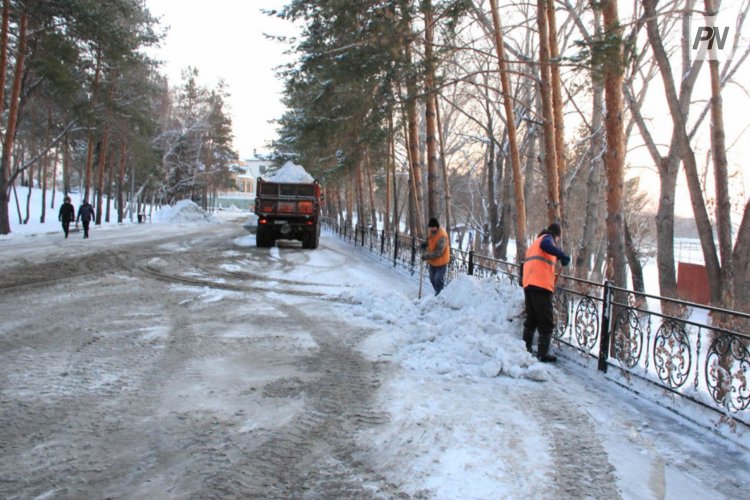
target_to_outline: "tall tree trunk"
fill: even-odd
[[[120,144],[120,153],[119,166],[117,180],[117,187],[116,191],[117,201],[117,222],[122,223],[124,219],[124,195],[125,185],[124,187],[127,155],[127,137],[123,135]]]
[[[546,202],[549,222],[561,222],[561,217],[559,203],[559,181],[557,167],[557,158],[554,123],[554,114],[551,87],[549,36],[547,17],[547,2],[553,0],[537,0],[537,21],[539,33],[540,93],[541,93],[545,160],[545,164],[547,175],[547,198]]]
[[[560,73],[559,50],[557,39],[557,27],[554,0],[547,0],[547,18],[550,61],[550,82],[552,93],[552,103],[554,122],[556,162],[558,181],[558,193],[560,217],[563,228],[567,228],[567,221],[565,217],[564,207],[565,177],[567,169],[567,162],[564,129],[563,110],[562,85]]]
[[[728,184],[728,172],[721,89],[721,83],[718,60],[709,60],[709,67],[711,82],[711,143],[715,177],[716,191],[716,206],[715,213],[721,262],[721,276],[722,304],[724,308],[733,308],[734,277],[732,253],[731,203]],[[714,17],[717,13],[716,1],[712,0],[705,0],[706,15]]]
[[[601,189],[602,173],[604,169],[602,158],[605,147],[603,139],[603,97],[604,89],[598,78],[593,78],[593,90],[591,143],[588,153],[589,168],[586,192],[586,204],[583,231],[576,255],[575,266],[576,277],[586,279],[590,278],[589,274],[593,266],[592,258],[597,245],[595,240],[601,207]]]
[[[55,208],[57,185],[56,181],[57,177],[57,170],[59,159],[59,148],[55,148],[52,158],[52,176],[51,174],[52,182],[52,193],[50,206],[51,210]]]
[[[448,169],[445,152],[443,128],[439,105],[439,101],[436,94],[435,101],[435,107],[438,135],[439,133],[440,155],[440,161],[442,170],[445,208],[445,228],[451,241],[451,231],[453,216],[452,217],[451,198],[451,194]]]
[[[736,274],[734,282],[735,288],[734,287],[735,308],[750,314],[750,200],[748,200],[745,205],[743,217],[737,233],[737,237],[733,253],[733,269]]]
[[[347,182],[345,191],[346,215],[346,226],[350,228],[353,226],[353,205],[354,207],[353,198],[354,174],[351,168],[348,171]]]
[[[420,156],[417,110],[417,87],[416,80],[412,77],[408,77],[407,84],[407,96],[406,107],[408,131],[408,143],[411,177],[413,186],[415,225],[414,230],[417,237],[422,239],[424,232],[423,226],[426,224],[422,217],[423,198],[422,193],[421,168],[421,154]]]
[[[487,110],[488,119],[487,129],[487,154],[486,158],[487,176],[486,184],[487,188],[488,204],[488,235],[492,250],[492,256],[495,257],[494,253],[497,242],[497,229],[499,224],[498,217],[498,207],[496,191],[496,180],[497,176],[495,172],[497,148],[493,132],[493,125],[491,111]]]
[[[69,135],[66,133],[65,135],[63,149],[63,192],[64,196],[68,196],[69,192],[71,191],[70,178],[70,154]]]
[[[502,186],[502,204],[500,210],[500,220],[499,225],[502,230],[496,256],[499,260],[507,260],[507,249],[510,237],[510,232],[509,228],[512,222],[511,218],[513,214],[513,176],[511,162],[503,157],[502,166],[504,172]]]
[[[516,262],[520,262],[525,257],[526,251],[526,205],[524,191],[524,181],[521,171],[521,162],[517,138],[517,134],[510,81],[508,74],[501,21],[498,13],[496,0],[490,0],[495,35],[494,40],[498,60],[503,100],[506,118],[511,164],[513,175],[514,194],[516,206],[515,236],[516,242]]]
[[[375,204],[374,187],[372,176],[372,166],[370,160],[369,149],[365,151],[365,171],[369,201],[371,225],[376,230],[378,226],[377,221],[377,209]]]
[[[88,132],[88,141],[86,161],[84,181],[84,199],[90,201],[90,195],[93,173],[94,135],[94,125],[91,124],[92,129]],[[101,52],[97,49],[95,73],[92,88],[93,97],[92,106],[94,123],[97,110],[98,103],[99,85],[101,69]]]
[[[605,124],[607,143],[605,154],[605,164],[607,175],[607,253],[609,265],[608,276],[614,285],[625,288],[626,284],[625,260],[623,252],[624,246],[624,199],[624,133],[622,88],[624,68],[622,38],[617,4],[617,0],[603,0],[602,5],[603,20],[607,38],[617,45],[610,47],[607,53],[607,60],[603,68],[606,111]]]
[[[2,11],[2,16],[0,32],[0,112],[4,111],[4,97],[7,69],[8,42],[10,9],[10,0],[3,0]]]
[[[105,215],[104,213],[106,223],[110,223],[110,214],[112,202],[112,191],[113,179],[115,163],[115,159],[116,153],[115,148],[111,147],[110,146],[108,155],[109,157],[108,162],[106,186],[105,189],[106,194]]]
[[[95,224],[99,226],[102,222],[104,188],[105,170],[107,166],[107,157],[109,153],[109,124],[108,122],[104,124],[101,141],[99,145],[96,190],[96,205],[95,209],[96,213],[95,220]]]
[[[0,234],[10,234],[10,229],[8,205],[10,189],[9,184],[10,180],[11,160],[17,125],[21,86],[25,57],[28,20],[28,14],[24,13],[21,16],[18,31],[18,47],[16,57],[15,71],[8,110],[8,119],[3,144],[2,157],[0,161]],[[3,67],[0,73],[4,73]],[[4,18],[3,23],[7,22]]]
[[[432,0],[423,0],[422,4],[425,20],[425,113],[426,141],[427,171],[428,195],[427,217],[438,217],[439,213],[438,182],[437,133],[435,86],[435,60],[433,54],[434,22]]]
[[[638,252],[629,229],[629,226],[626,219],[624,225],[624,232],[625,250],[628,264],[631,271],[631,277],[634,291],[643,293],[645,291],[643,269],[638,256]]]
[[[26,212],[23,221],[24,225],[28,224],[30,219],[31,199],[33,190],[34,180],[34,168],[33,164],[29,166],[27,171],[28,175],[28,186],[26,202]]]
[[[395,163],[395,159],[393,155],[394,130],[393,129],[393,112],[391,108],[388,116],[387,149],[385,171],[385,202],[383,222],[383,229],[385,233],[391,232],[391,217],[392,185],[392,173]]]

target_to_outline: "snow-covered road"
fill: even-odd
[[[417,283],[326,233],[317,251],[303,251],[296,242],[261,250],[241,227],[242,219],[228,219],[222,224],[144,224],[94,231],[90,240],[47,234],[0,240],[0,498],[185,498],[259,497],[280,498],[744,498],[750,485],[750,463],[744,435],[728,440],[678,417],[567,359],[553,367],[536,363],[525,351],[520,336],[521,292],[463,278],[453,281],[439,298],[417,299]]]

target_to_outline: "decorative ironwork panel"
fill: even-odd
[[[569,293],[562,289],[557,289],[553,295],[553,304],[555,319],[555,326],[553,332],[553,337],[557,339],[561,339],[570,326],[570,317],[571,301]]]
[[[655,334],[653,352],[654,368],[661,381],[672,388],[680,387],[687,381],[692,363],[692,357],[688,335],[682,323],[672,319],[665,319]]]
[[[621,309],[613,327],[615,358],[622,364],[629,368],[633,368],[639,361],[643,352],[644,338],[644,331],[642,325],[642,321],[647,318],[630,309]]]
[[[599,334],[600,314],[595,302],[590,296],[584,296],[578,303],[576,307],[573,322],[576,339],[579,346],[586,350],[590,350],[596,345],[599,338]]]
[[[746,410],[750,402],[750,353],[746,344],[738,337],[723,333],[717,333],[709,349],[706,361],[706,380],[709,391],[713,399],[720,405],[734,411]]]

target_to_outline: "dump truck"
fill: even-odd
[[[278,239],[301,240],[303,248],[312,249],[318,248],[320,233],[321,186],[317,181],[307,182],[277,182],[267,181],[258,177],[254,210],[258,218],[256,238],[256,246],[261,247],[272,247]]]

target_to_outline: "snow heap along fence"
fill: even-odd
[[[690,419],[694,418],[681,403],[687,399],[699,405],[695,409],[708,409],[719,414],[718,423],[725,423],[733,429],[738,422],[750,427],[750,321],[750,314],[717,308],[616,287],[609,282],[599,283],[562,275],[558,279],[554,299],[557,322],[554,337],[559,346],[564,344],[579,354],[577,361],[585,366],[596,364],[599,371],[606,373],[609,367],[618,368],[607,377],[633,392],[654,394],[657,403]],[[421,264],[419,257],[419,241],[416,237],[381,231],[368,227],[343,225],[328,217],[323,219],[323,227],[358,247],[366,248],[381,260],[415,275]],[[461,250],[452,247],[447,281],[461,273],[518,286],[520,265]]]

